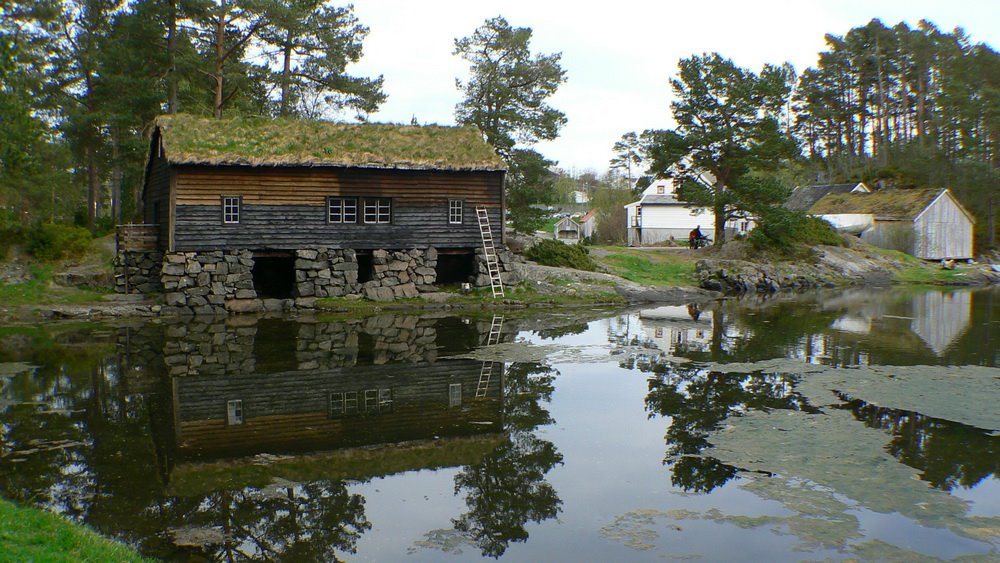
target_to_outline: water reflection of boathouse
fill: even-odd
[[[296,322],[272,319],[256,321],[176,324],[164,328],[162,361],[169,375],[163,381],[159,435],[169,442],[167,455],[173,463],[256,454],[306,452],[422,440],[495,434],[502,431],[501,405],[503,364],[439,357],[478,346],[490,331],[490,324],[453,318],[377,317],[357,322]]]

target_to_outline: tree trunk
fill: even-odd
[[[281,81],[281,87],[280,116],[286,116],[290,114],[289,102],[290,94],[291,66],[292,53],[293,49],[291,33],[290,30],[286,36],[285,42],[283,46],[283,65]]]
[[[176,0],[169,0],[168,29],[167,41],[168,63],[168,97],[167,112],[170,114],[178,113],[179,109],[178,96],[178,83],[176,71],[176,27],[177,5]]]
[[[92,234],[96,231],[96,221],[98,210],[98,199],[100,191],[100,179],[96,151],[93,145],[95,141],[92,137],[87,142],[85,149],[85,157],[87,165],[87,173],[88,195],[87,205],[88,209],[87,214],[87,225]]]
[[[725,184],[717,179],[714,189],[716,202],[713,209],[715,222],[714,231],[714,246],[721,246],[725,241],[725,227],[727,216],[727,210],[725,205],[720,202],[722,194],[725,190]]]
[[[120,156],[120,130],[117,126],[111,129],[111,148],[112,152],[111,156],[112,160],[111,165],[111,191],[112,217],[115,224],[118,224],[122,222],[123,209],[122,204],[122,187],[123,173]]]
[[[219,17],[216,22],[216,45],[215,43],[216,54],[214,68],[214,77],[216,85],[214,95],[214,109],[213,114],[216,119],[221,119],[223,114],[224,59],[225,57],[225,34],[227,6],[224,1],[220,7]]]

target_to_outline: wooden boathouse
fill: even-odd
[[[128,268],[120,272],[126,287],[150,287],[141,283],[158,277],[169,306],[186,308],[195,313],[224,309],[243,311],[267,305],[261,299],[295,299],[300,305],[312,298],[356,294],[380,300],[415,296],[439,283],[471,282],[489,286],[489,266],[475,256],[487,238],[502,248],[505,165],[476,128],[377,124],[349,124],[291,119],[247,118],[220,120],[183,115],[158,117],[152,135],[143,191],[143,228],[147,238],[154,232],[156,251],[162,253],[159,272]],[[509,265],[493,266],[512,282]],[[501,264],[510,257],[502,251]]]

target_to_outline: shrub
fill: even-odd
[[[593,271],[597,269],[597,264],[590,258],[588,250],[580,245],[569,245],[550,239],[546,239],[539,242],[526,251],[525,255],[530,259],[542,265],[573,268],[580,270]]]
[[[785,209],[780,207],[775,207],[770,209],[760,217],[758,226],[749,234],[749,240],[757,249],[776,248],[786,249],[797,244],[812,245],[824,245],[843,246],[843,239],[829,223],[821,219]]]
[[[37,258],[45,260],[52,260],[84,254],[89,250],[92,238],[90,232],[84,228],[70,225],[52,224],[38,224],[30,230],[27,237],[28,251]]]

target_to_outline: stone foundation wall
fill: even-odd
[[[229,251],[168,253],[164,255],[161,273],[161,281],[165,296],[164,313],[172,314],[221,315],[230,312],[249,312],[263,310],[263,303],[259,301],[253,284],[252,269],[254,263],[251,251],[247,250]]]
[[[519,257],[507,249],[497,249],[497,257],[501,280],[505,287],[512,286],[519,284],[522,280],[520,275],[515,268],[515,263],[519,261]],[[474,286],[479,287],[490,287],[490,279],[484,249],[478,248],[475,253],[475,275]]]
[[[157,280],[165,296],[164,314],[222,315],[231,312],[287,311],[295,307],[312,308],[316,298],[355,295],[378,301],[389,301],[400,298],[416,297],[422,292],[435,291],[437,253],[436,249],[399,251],[376,250],[371,253],[371,272],[360,272],[357,254],[353,249],[299,249],[295,255],[295,299],[260,299],[254,287],[253,274],[254,258],[251,250],[167,253],[163,256]]]
[[[433,247],[426,250],[413,249],[408,251],[373,250],[371,257],[372,271],[360,272],[356,251],[349,249],[301,249],[296,252],[296,291],[299,301],[315,297],[340,297],[348,295],[360,295],[376,301],[390,301],[397,298],[416,297],[421,292],[435,291],[437,252]],[[359,282],[363,277],[369,277],[369,281]]]
[[[164,254],[160,251],[154,250],[150,251],[119,251],[114,259],[115,292],[120,293],[141,294],[160,293],[163,289],[160,277],[160,272]]]

